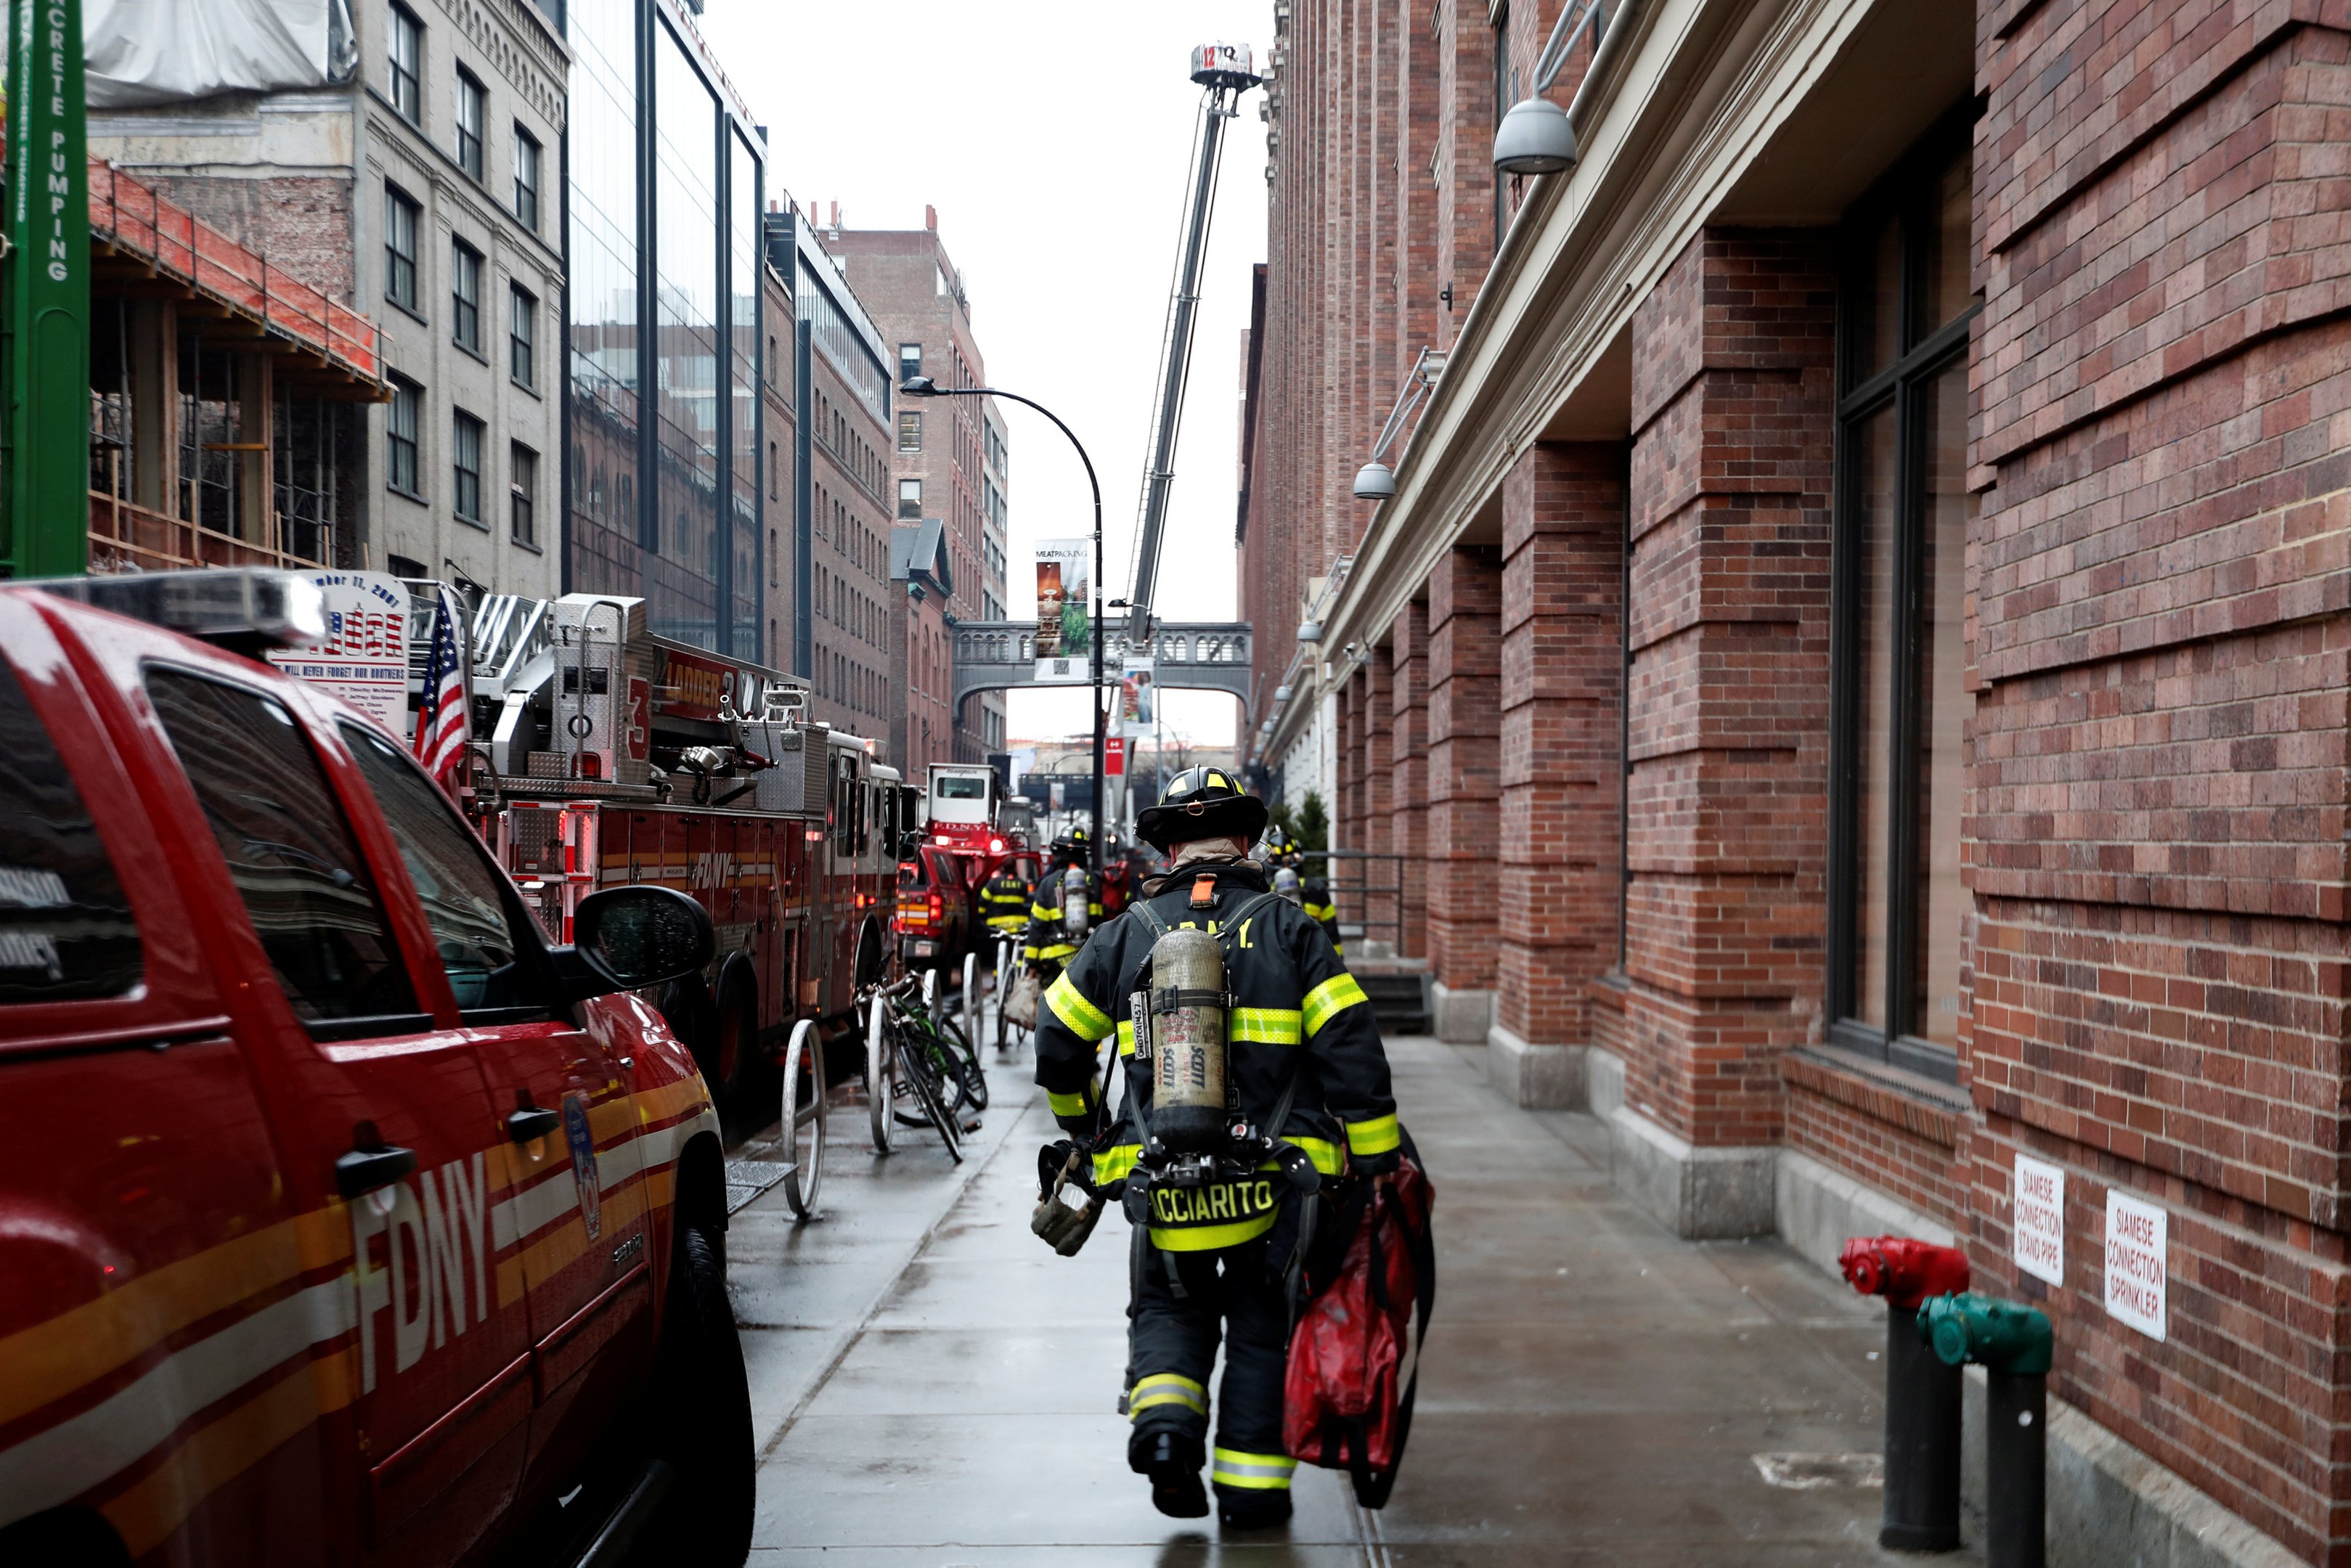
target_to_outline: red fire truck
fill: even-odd
[[[471,676],[477,737],[471,782],[475,820],[556,941],[568,940],[578,901],[599,887],[651,883],[685,892],[708,910],[718,933],[717,956],[705,973],[670,986],[661,1010],[694,1051],[734,1134],[755,1129],[776,1113],[774,1067],[797,1020],[818,1019],[820,1037],[851,1028],[855,989],[884,973],[898,841],[914,821],[895,770],[874,761],[872,742],[806,720],[806,690],[783,674],[650,633],[642,599],[578,593],[550,601],[487,595],[473,610]],[[844,1049],[832,1054],[845,1074],[861,1058]]]

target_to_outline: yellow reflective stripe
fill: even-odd
[[[1273,1226],[1279,1212],[1270,1212],[1254,1218],[1235,1223],[1198,1228],[1152,1227],[1150,1234],[1153,1244],[1163,1250],[1190,1251],[1217,1249],[1238,1245],[1265,1233]]]
[[[1132,1057],[1135,1049],[1134,1025],[1131,1020],[1122,1020],[1116,1024],[1117,1051],[1121,1057]]]
[[[1050,905],[1038,902],[1031,906],[1031,914],[1034,918],[1045,921],[1058,921],[1061,916],[1062,912],[1059,905]]]
[[[1335,904],[1307,904],[1302,906],[1304,913],[1320,922],[1335,918]]]
[[[1401,1144],[1397,1117],[1392,1113],[1363,1122],[1347,1124],[1345,1127],[1350,1150],[1354,1155],[1367,1156],[1384,1154],[1397,1149]]]
[[[1303,1015],[1299,1010],[1236,1007],[1228,1015],[1228,1037],[1229,1040],[1280,1045],[1298,1045],[1303,1040]]]
[[[1319,1173],[1328,1176],[1343,1174],[1344,1162],[1338,1145],[1328,1140],[1308,1136],[1297,1136],[1283,1140],[1308,1154],[1314,1167]],[[1269,1162],[1260,1168],[1270,1169],[1279,1168],[1275,1162]]]
[[[1205,1388],[1200,1383],[1176,1374],[1155,1374],[1139,1379],[1130,1392],[1128,1406],[1131,1419],[1148,1408],[1166,1405],[1180,1405],[1204,1416],[1208,1413]]]
[[[1091,1110],[1091,1085],[1078,1092],[1067,1094],[1050,1092],[1048,1095],[1050,1109],[1055,1117],[1074,1117],[1083,1115]]]
[[[1046,999],[1054,1013],[1072,1032],[1090,1043],[1097,1041],[1113,1031],[1113,1020],[1085,998],[1072,983],[1066,972],[1058,977],[1047,993]]]
[[[1318,985],[1304,997],[1302,1003],[1305,1035],[1310,1039],[1318,1033],[1332,1017],[1350,1007],[1367,1002],[1367,998],[1353,976],[1343,973]]]
[[[1213,1450],[1210,1479],[1217,1484],[1249,1490],[1289,1490],[1297,1461],[1287,1454],[1261,1454],[1217,1448]]]
[[[1123,1179],[1131,1174],[1138,1161],[1142,1151],[1141,1145],[1121,1145],[1092,1156],[1095,1185],[1102,1186]]]

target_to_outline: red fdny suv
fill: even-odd
[[[349,707],[249,656],[319,617],[315,587],[286,573],[202,572],[0,588],[0,1563],[456,1564],[510,1549],[535,1563],[621,1560],[741,1563],[749,1544],[754,1464],[746,1375],[723,1283],[724,1172],[716,1115],[691,1056],[634,991],[690,974],[712,959],[708,916],[684,894],[647,885],[601,890],[580,904],[572,946],[551,945],[465,822],[396,739]]]

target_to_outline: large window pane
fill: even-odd
[[[1940,167],[1928,193],[1928,206],[1917,231],[1921,255],[1913,271],[1913,340],[1921,340],[1966,311],[1972,300],[1970,275],[1970,240],[1971,164],[1964,151]]]
[[[194,676],[161,669],[148,677],[148,696],[184,769],[289,1006],[306,1022],[415,1014],[416,1004],[366,862],[358,851],[337,799],[291,712],[271,696]]]
[[[138,985],[143,971],[141,941],[125,894],[82,796],[12,668],[0,660],[0,1003],[51,1001],[122,995]]]
[[[1919,899],[1915,978],[1917,1007],[1910,1031],[1933,1042],[1956,1049],[1959,1015],[1961,926],[1967,905],[1960,873],[1963,728],[1968,705],[1964,685],[1963,560],[1970,499],[1965,488],[1967,371],[1962,360],[1952,363],[1923,389],[1927,428],[1918,688],[1922,701],[1916,896]]]
[[[393,833],[460,1010],[539,1009],[545,1005],[528,967],[521,913],[504,891],[502,875],[487,861],[477,839],[455,814],[444,795],[386,737],[373,729],[346,723],[341,733]]]
[[[1897,420],[1891,403],[1855,425],[1855,541],[1859,553],[1859,589],[1854,607],[1859,636],[1856,786],[1860,816],[1855,832],[1856,887],[1854,1017],[1885,1030],[1888,978],[1886,936],[1890,906],[1888,858],[1893,821],[1889,773],[1894,729],[1893,702],[1898,623],[1894,560],[1899,528]]]

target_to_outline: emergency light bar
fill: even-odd
[[[254,656],[270,649],[308,646],[323,640],[327,632],[323,591],[308,576],[265,568],[127,573],[27,580],[23,585],[162,627]]]

